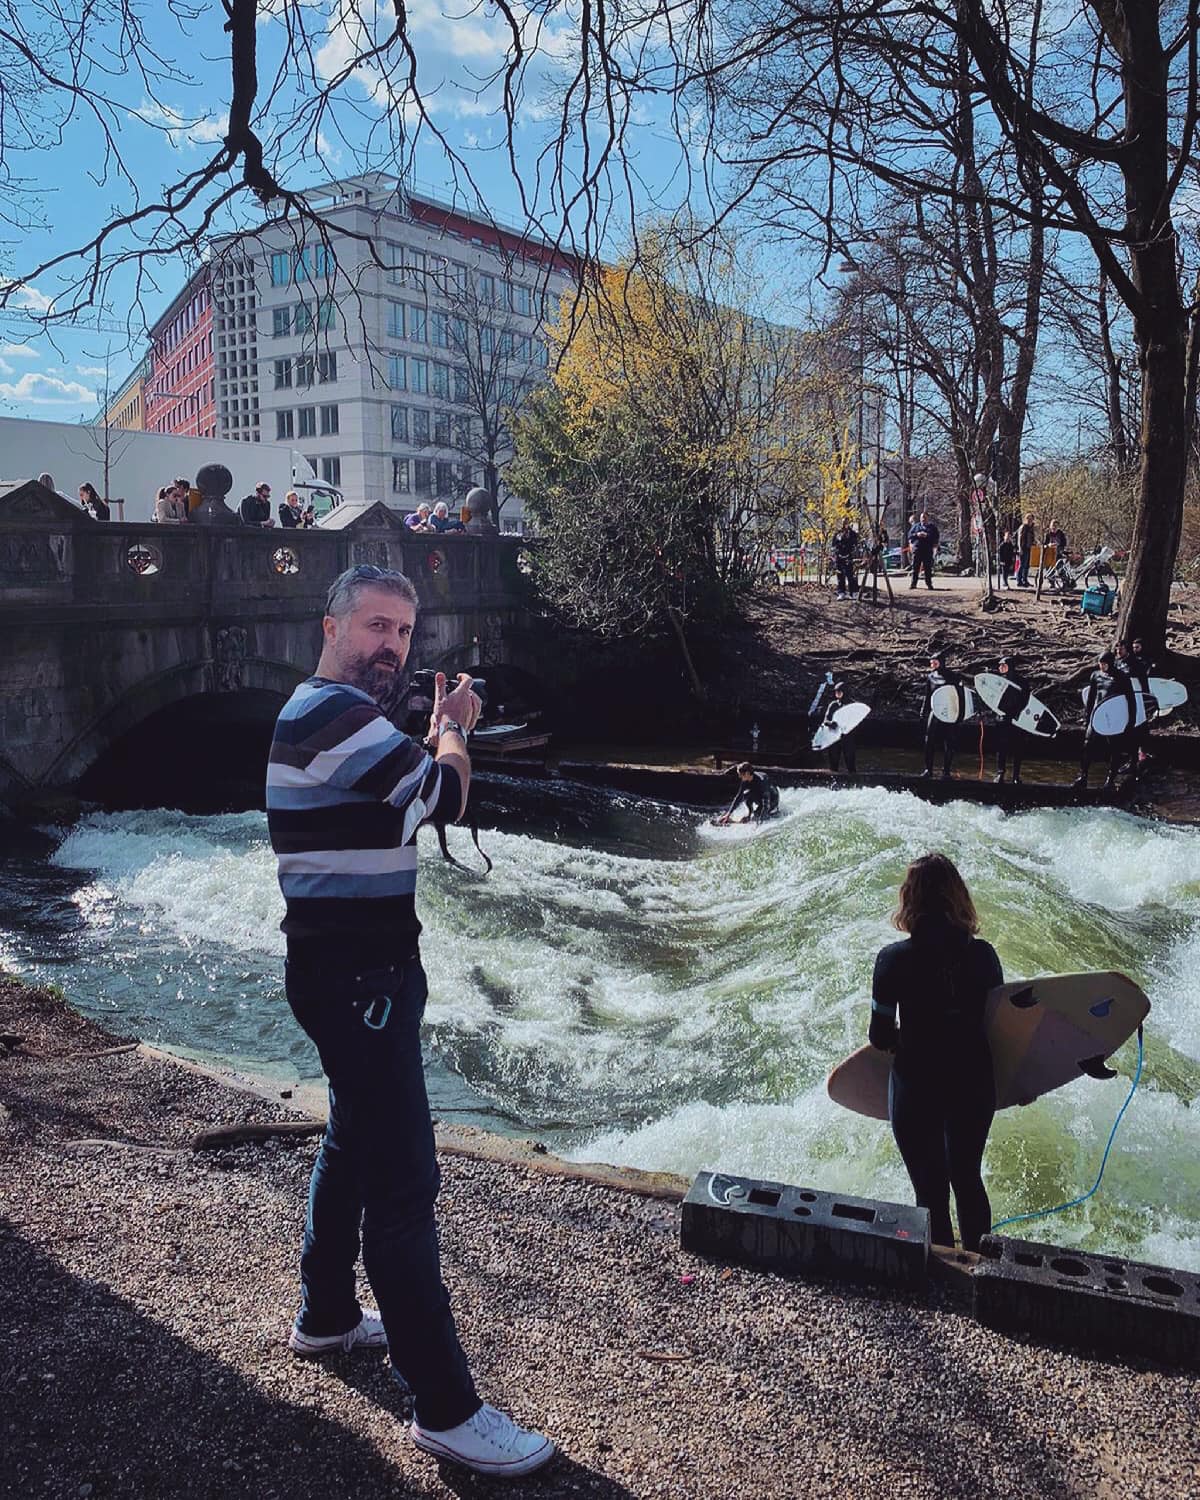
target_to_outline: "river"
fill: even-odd
[[[692,1173],[702,1165],[907,1202],[909,1188],[886,1126],[838,1110],[822,1086],[829,1067],[864,1041],[873,953],[895,935],[888,920],[907,859],[930,847],[945,850],[962,868],[1009,977],[1116,967],[1136,978],[1151,996],[1144,1079],[1123,1124],[1100,1193],[1083,1207],[1020,1230],[1035,1237],[1114,1250],[1200,1270],[1200,833],[1102,809],[1004,814],[965,802],[937,806],[877,789],[785,791],[782,818],[758,830],[712,829],[694,812],[566,785],[490,779],[477,785],[494,872],[486,881],[444,865],[430,836],[418,894],[431,987],[426,1030],[431,1098],[437,1115],[538,1137],[568,1155]],[[94,813],[58,841],[29,838],[0,867],[0,965],[61,986],[84,1013],[148,1041],[288,1083],[319,1075],[314,1054],[292,1021],[281,991],[281,906],[262,814]],[[1122,1079],[1079,1082],[996,1120],[986,1160],[996,1217],[1059,1204],[1089,1187],[1136,1061],[1133,1043],[1117,1055]],[[452,847],[465,861],[474,857],[465,832],[451,829]]]

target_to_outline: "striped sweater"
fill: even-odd
[[[458,817],[462,783],[453,768],[438,763],[416,742],[394,728],[370,696],[350,685],[314,677],[299,685],[278,716],[269,758],[266,793],[268,825],[286,910],[281,926],[290,943],[309,942],[368,962],[411,953],[421,930],[415,911],[418,827],[426,820],[446,821]]]

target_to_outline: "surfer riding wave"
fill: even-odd
[[[893,924],[908,937],[881,949],[875,962],[869,1040],[872,1046],[895,1053],[889,1089],[889,1115],[895,1140],[912,1183],[917,1205],[929,1209],[933,1243],[954,1246],[949,1193],[953,1189],[963,1248],[974,1252],[990,1227],[991,1211],[980,1168],[996,1105],[993,1063],[985,1029],[985,1003],[988,991],[1003,983],[1001,964],[993,946],[976,936],[979,924],[973,901],[957,868],[944,854],[932,853],[915,860],[906,871]]]

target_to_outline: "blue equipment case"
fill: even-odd
[[[1087,588],[1082,595],[1081,612],[1097,616],[1107,616],[1112,614],[1116,596],[1116,591],[1102,584],[1096,584]]]

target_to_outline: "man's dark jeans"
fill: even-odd
[[[386,1330],[393,1365],[412,1391],[420,1426],[441,1431],[467,1420],[480,1406],[441,1277],[434,1206],[440,1180],[424,1078],[419,1029],[427,995],[427,979],[417,955],[408,960],[355,973],[352,968],[321,966],[289,956],[286,974],[287,998],[299,1023],[316,1044],[329,1084],[329,1120],[313,1172],[301,1264],[302,1304],[300,1330],[317,1337],[349,1332],[362,1317],[355,1293],[355,1268],[361,1236],[364,1266]]]

